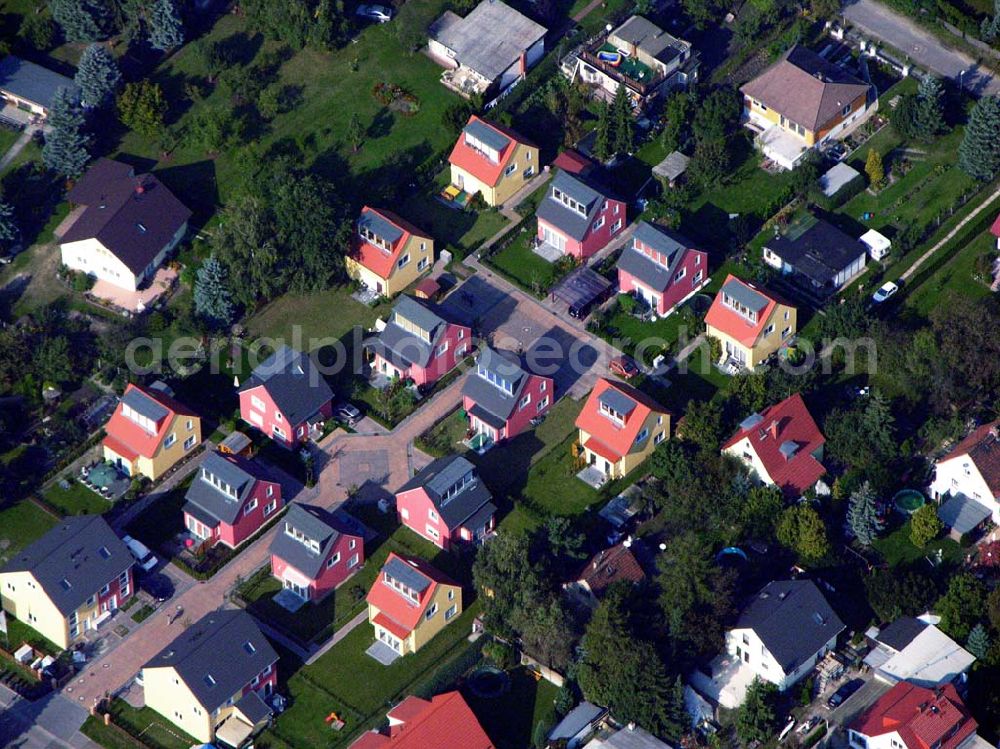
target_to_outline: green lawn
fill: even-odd
[[[575,431],[532,466],[528,474],[523,496],[530,506],[550,516],[569,516],[579,514],[601,499],[602,495],[576,478],[576,474],[583,466],[578,466],[572,455],[572,447],[578,436]]]
[[[2,157],[19,138],[22,132],[5,126],[0,128],[0,157]]]
[[[508,223],[508,219],[496,209],[487,208],[478,212],[456,209],[437,199],[436,194],[450,183],[450,167],[445,167],[437,176],[430,190],[410,196],[406,202],[406,211],[416,225],[428,232],[435,240],[437,254],[446,249],[460,259],[477,249],[496,234]]]
[[[963,247],[949,259],[927,280],[909,293],[906,299],[907,306],[926,316],[940,301],[943,296],[952,292],[978,300],[990,296],[989,279],[985,280],[975,277],[977,260],[984,255],[996,259],[996,238],[988,231],[984,231]]]
[[[57,523],[58,520],[28,500],[23,500],[0,509],[0,565],[10,559],[22,548],[41,536]]]
[[[556,721],[554,702],[559,689],[545,679],[536,679],[532,672],[522,667],[510,672],[510,689],[496,699],[482,699],[466,690],[463,695],[489,737],[493,740],[498,749],[521,749],[532,745],[533,731],[539,722],[553,727]]]
[[[10,645],[9,650],[14,651],[22,644],[27,643],[39,650],[52,655],[58,654],[62,649],[28,624],[8,615],[8,629],[5,641]]]
[[[538,296],[544,296],[548,289],[571,268],[560,269],[556,264],[549,262],[532,251],[531,245],[536,233],[536,222],[532,219],[520,229],[518,234],[508,246],[487,258],[489,263],[521,286]]]
[[[61,488],[57,482],[42,493],[42,499],[64,515],[100,514],[106,511],[111,507],[111,503],[106,499],[74,479],[69,479],[70,483],[69,487],[65,489]]]
[[[962,547],[952,539],[946,537],[938,539],[928,544],[923,548],[917,548],[910,540],[910,523],[908,519],[882,538],[876,541],[873,546],[883,557],[889,566],[910,565],[918,562],[926,557],[933,558],[941,549],[943,562],[953,564],[960,563],[964,555]]]
[[[142,742],[153,749],[187,749],[200,743],[187,735],[160,714],[147,707],[139,709],[133,708],[121,699],[116,699],[111,702],[109,711],[115,724],[132,736],[140,737]],[[123,749],[128,746],[135,746],[134,742],[130,743],[121,733],[103,725],[103,720],[91,716],[83,725],[81,731],[106,749]]]

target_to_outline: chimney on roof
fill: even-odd
[[[623,543],[624,548],[628,549],[632,547],[633,540],[630,534],[626,538]]]
[[[989,435],[992,439],[996,440],[1000,439],[1000,423],[992,425],[989,431]]]
[[[772,438],[777,439],[778,431],[778,420],[776,419],[771,422],[768,428],[768,431]]]
[[[527,71],[527,63],[526,54],[527,54],[526,50],[520,53],[519,60],[519,73],[521,78],[525,78]]]
[[[136,196],[140,196],[144,194],[145,190],[145,188],[143,184],[140,183],[136,185],[135,190],[135,194]]]
[[[593,563],[593,569],[597,569],[600,563],[603,559],[604,551],[600,551]]]

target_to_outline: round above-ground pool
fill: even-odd
[[[505,693],[509,687],[510,681],[508,674],[503,670],[490,666],[485,666],[478,669],[469,676],[466,683],[469,689],[478,697],[487,699],[496,698]]]
[[[906,489],[897,493],[893,498],[894,507],[902,514],[907,516],[911,515],[924,505],[926,501],[924,496],[920,491],[912,489]]]

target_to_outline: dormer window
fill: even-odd
[[[486,380],[509,395],[513,395],[513,383],[507,380],[495,372],[484,366],[480,365],[477,372],[479,376]]]
[[[446,502],[458,494],[475,481],[475,475],[474,471],[469,471],[462,477],[445,491],[442,496],[442,503]]]
[[[419,596],[414,590],[392,577],[387,573],[383,573],[383,583],[414,603],[419,603]]]
[[[319,553],[320,549],[320,545],[318,541],[309,537],[286,521],[285,526],[285,533],[308,548],[311,552]]]
[[[586,218],[587,212],[587,207],[567,194],[563,191],[553,186],[552,195],[553,198],[580,215]]]
[[[624,424],[625,420],[625,416],[604,402],[600,402],[600,412],[614,421],[620,424]]]
[[[390,243],[373,231],[369,226],[362,225],[358,227],[358,233],[365,241],[378,247],[386,252],[390,252],[392,248]]]
[[[398,313],[394,313],[393,323],[407,332],[419,338],[424,341],[429,343],[431,339],[431,335],[430,331],[425,330]]]
[[[468,132],[466,131],[464,134],[465,145],[473,150],[477,152],[491,162],[495,164],[499,162],[499,153],[494,149],[484,143]]]
[[[757,311],[747,307],[732,296],[723,290],[722,292],[722,300],[724,305],[755,325],[757,321]]]
[[[122,417],[124,417],[141,428],[146,432],[150,434],[155,434],[157,430],[156,423],[151,419],[135,410],[126,403],[122,403]]]
[[[226,482],[216,475],[210,472],[207,468],[203,467],[201,473],[201,478],[208,483],[221,492],[234,499],[238,499],[238,493],[237,489]]]

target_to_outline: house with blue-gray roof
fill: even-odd
[[[536,243],[544,250],[539,253],[546,257],[572,256],[578,260],[585,260],[593,255],[618,236],[627,224],[626,203],[615,197],[606,189],[579,176],[559,171],[548,186],[548,191],[536,210],[537,234]]]
[[[691,241],[670,229],[643,221],[639,222],[629,244],[624,248],[617,265],[620,291],[633,296],[644,303],[658,316],[666,317],[709,282],[707,253],[694,247]]]
[[[46,118],[59,88],[65,88],[72,92],[78,92],[78,88],[72,79],[36,64],[22,59],[14,55],[7,55],[0,63],[0,95],[6,105]]]

